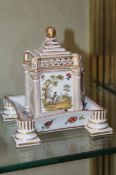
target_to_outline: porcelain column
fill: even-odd
[[[28,113],[30,110],[30,99],[29,86],[29,73],[27,69],[25,72],[25,108]]]
[[[33,113],[34,111],[34,116],[37,117],[39,117],[39,115],[41,112],[41,102],[40,87],[40,76],[38,72],[34,72],[32,73],[31,74],[31,75],[33,83],[33,106],[34,110]]]
[[[82,99],[81,84],[81,76],[80,61],[80,56],[78,54],[74,54],[73,57],[73,65],[74,65],[72,69],[73,75],[73,83],[74,81],[73,88],[74,95],[73,98],[74,98],[73,103],[73,109],[77,111],[80,110],[82,110]]]
[[[24,116],[21,112],[18,112],[19,118],[17,120],[17,128],[15,136],[14,134],[13,137],[14,138],[16,145],[16,147],[22,147],[36,145],[40,144],[40,140],[37,135],[35,127],[35,121],[33,120],[33,116],[27,115],[28,116]]]
[[[24,70],[25,76],[25,109],[28,113],[30,110],[30,97],[29,84],[29,73],[28,66],[28,62],[24,62],[22,65]]]

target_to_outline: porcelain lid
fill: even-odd
[[[25,51],[28,52],[33,56],[39,58],[46,58],[47,56],[47,58],[51,57],[49,58],[54,57],[68,57],[72,55],[70,51],[68,51],[60,45],[55,36],[56,36],[56,32],[55,28],[54,28],[50,26],[50,27],[47,28],[46,33],[46,38],[41,45],[40,48],[36,49],[29,51],[31,50]]]

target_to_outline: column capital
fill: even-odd
[[[22,65],[24,72],[28,70],[29,67],[28,62],[23,62]]]
[[[75,69],[73,66],[72,71],[73,75],[77,77],[80,77],[81,75],[81,69],[79,67],[78,70],[75,66]]]
[[[34,80],[39,80],[40,76],[40,72],[31,71],[30,74],[30,75],[33,81]]]

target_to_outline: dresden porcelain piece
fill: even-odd
[[[108,134],[112,133],[112,129],[108,125],[106,118],[106,114],[103,108],[98,107],[98,110],[94,105],[94,109],[90,104],[91,108],[86,110],[86,102],[88,105],[90,101],[85,101],[84,80],[84,71],[82,63],[81,56],[77,54],[73,54],[61,47],[56,38],[56,30],[52,27],[48,27],[46,31],[46,38],[39,49],[29,50],[25,52],[24,57],[24,61],[23,65],[25,74],[25,109],[28,111],[33,110],[34,117],[39,119],[35,124],[37,131],[49,130],[49,128],[54,127],[50,130],[62,129],[66,129],[72,127],[87,125],[86,129],[88,130],[91,135]],[[42,115],[44,121],[39,124],[39,120]],[[49,120],[44,117],[47,113],[48,117],[50,115]],[[79,125],[80,116],[82,116],[83,120],[82,119]],[[59,110],[59,114],[55,113]],[[99,115],[95,120],[95,116]],[[82,121],[89,121],[87,123]],[[53,111],[53,114],[49,113]]]
[[[56,30],[52,27],[48,27],[46,31],[46,37],[44,41],[38,49],[28,50],[24,52],[24,58],[22,66],[24,71],[25,79],[25,96],[11,96],[7,97],[9,105],[16,107],[12,109],[20,111],[22,115],[25,114],[23,120],[20,119],[20,113],[15,111],[12,116],[17,114],[17,133],[13,136],[15,140],[17,146],[25,146],[31,144],[37,144],[41,141],[36,137],[35,127],[37,132],[52,132],[58,130],[69,129],[83,126],[88,132],[91,136],[94,136],[107,134],[111,134],[112,130],[109,126],[106,118],[106,114],[105,110],[90,99],[85,96],[84,85],[84,76],[85,72],[83,68],[81,56],[76,53],[73,54],[69,51],[68,51],[59,44],[56,38]],[[28,118],[26,115],[30,114],[34,116],[33,120]]]
[[[48,113],[52,111],[56,112],[57,110],[72,111],[78,110],[82,110],[84,101],[84,97],[83,78],[84,72],[80,55],[76,54],[73,54],[61,47],[56,38],[55,37],[56,32],[54,28],[50,27],[47,30],[47,36],[45,40],[39,49],[29,50],[26,51],[24,55],[24,61],[22,65],[24,69],[25,75],[25,110],[28,111],[33,110],[33,113],[36,118],[40,117],[42,113]]]
[[[27,113],[25,117],[24,118],[24,114],[20,112],[18,112],[19,119],[18,117],[17,122],[17,128],[15,136],[14,134],[13,137],[14,138],[16,145],[16,147],[20,147],[29,146],[36,145],[40,144],[40,140],[37,135],[35,128],[34,121],[32,117],[32,114],[31,116],[28,114]]]

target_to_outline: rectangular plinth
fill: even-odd
[[[13,135],[13,138],[16,144],[16,147],[27,147],[37,145],[39,145],[41,142],[39,138],[36,138],[32,140],[20,140],[16,138],[15,139],[15,135]]]
[[[4,115],[2,112],[1,115],[3,119],[3,121],[9,121],[7,122],[15,121],[17,118],[16,114],[13,118],[13,115]]]
[[[92,129],[87,126],[85,126],[85,128],[90,135],[93,136],[107,135],[108,135],[113,133],[113,129],[110,127],[108,127],[104,129],[98,129],[100,130],[96,129]]]

